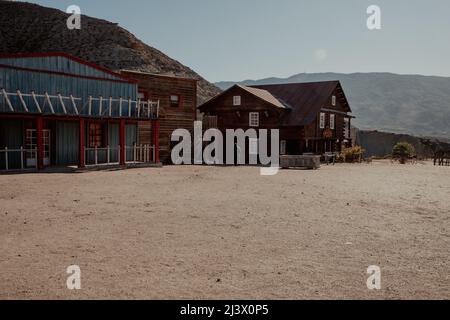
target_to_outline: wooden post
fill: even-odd
[[[22,171],[24,168],[24,151],[23,146],[21,146],[20,150],[21,166]]]
[[[85,123],[84,125],[85,120],[82,118],[80,118],[79,121],[79,162],[78,167],[81,168],[85,168]]]
[[[126,163],[126,154],[125,135],[125,119],[120,119],[119,129],[119,133],[120,153],[120,165],[125,165]]]
[[[39,116],[39,117],[36,118],[36,122],[37,142],[37,166],[39,170],[44,168],[44,154],[43,133],[43,118]]]
[[[155,163],[159,163],[159,136],[160,124],[159,120],[152,120],[152,128],[153,138],[154,152],[155,156],[154,159]]]
[[[5,167],[7,172],[9,169],[9,164],[8,153],[8,149],[9,148],[5,147]]]

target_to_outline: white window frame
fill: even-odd
[[[241,106],[242,101],[241,96],[233,96],[233,106]]]
[[[346,139],[349,138],[350,138],[350,122],[348,118],[345,118],[344,121],[344,135]]]
[[[336,96],[334,94],[332,97],[332,106],[336,106],[337,102]]]
[[[280,143],[280,155],[286,155],[286,140],[281,140]]]
[[[336,118],[335,114],[330,114],[330,128],[331,130],[335,130]]]
[[[319,125],[320,129],[325,129],[325,120],[326,114],[322,112],[320,114],[320,118]]]
[[[249,115],[249,126],[252,127],[259,127],[260,123],[260,121],[259,112],[250,112]]]

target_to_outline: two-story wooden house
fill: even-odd
[[[280,129],[280,153],[294,155],[305,153],[315,153],[320,154],[339,151],[346,146],[350,146],[352,142],[350,136],[351,109],[339,80],[325,82],[249,86],[235,85],[199,107],[204,119],[204,129],[215,127],[223,132],[227,129]]]
[[[148,73],[136,71],[122,70],[121,74],[126,77],[135,81],[138,83],[138,94],[140,99],[159,101],[159,107],[158,122],[160,126],[159,130],[158,147],[160,151],[160,156],[159,160],[164,163],[171,163],[171,149],[173,145],[171,142],[171,134],[177,129],[186,129],[193,132],[194,122],[196,120],[197,102],[197,80],[195,79],[158,74]],[[138,134],[141,142],[153,135],[152,128],[148,122],[143,121],[138,124]]]

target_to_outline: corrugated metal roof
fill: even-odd
[[[93,77],[112,80],[128,81],[130,80],[117,73],[89,62],[64,53],[45,53],[41,54],[22,54],[0,55],[0,64],[4,64],[21,68],[25,68],[43,71],[56,72],[64,73],[87,77]]]

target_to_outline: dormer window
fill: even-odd
[[[241,104],[241,96],[234,96],[233,99],[233,106],[240,106]]]
[[[336,97],[334,94],[332,97],[332,106],[336,106]]]

